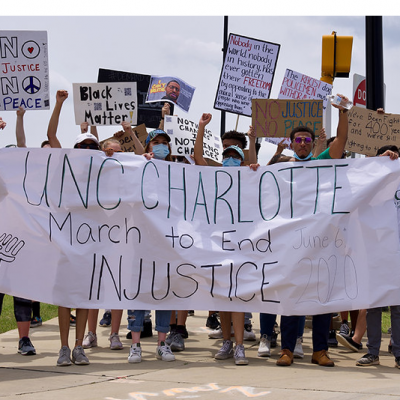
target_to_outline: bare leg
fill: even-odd
[[[367,324],[366,317],[367,309],[362,309],[364,310],[359,310],[356,327],[355,332],[352,338],[354,342],[360,344],[365,333],[367,328]]]
[[[111,321],[111,334],[114,333],[119,333],[119,330],[121,322],[123,311],[124,310],[112,310],[111,312],[112,316]],[[140,337],[140,332],[139,335]]]
[[[243,344],[244,328],[244,312],[233,312],[231,313],[232,317],[232,321],[233,325],[236,344],[236,345],[240,345]]]
[[[17,324],[19,336],[20,339],[24,337],[29,337],[30,321],[26,321],[20,322],[22,321],[17,321]]]
[[[70,314],[71,310],[70,308],[60,307],[62,306],[58,307],[59,330],[60,334],[61,346],[65,346],[69,347],[68,342],[69,331],[70,325]],[[86,325],[86,320],[85,323]]]
[[[232,313],[230,312],[220,312],[220,317],[221,327],[224,341],[225,340],[231,340],[231,323]],[[243,330],[243,324],[241,329]]]
[[[97,324],[98,320],[98,316],[99,310],[97,309],[92,309],[88,310],[88,319],[87,317],[88,325],[88,331],[93,332],[91,333],[96,334]]]
[[[82,343],[84,336],[86,326],[86,322],[88,317],[88,309],[84,309],[78,308],[76,310],[76,334],[75,347],[78,346],[82,346]]]

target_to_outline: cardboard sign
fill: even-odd
[[[168,76],[152,76],[149,84],[146,101],[147,103],[165,101],[176,105],[186,112],[188,112],[193,98],[195,88],[179,78]]]
[[[137,86],[138,117],[137,124],[144,124],[149,128],[158,128],[161,119],[163,102],[150,103],[146,103],[146,98],[151,76],[142,74],[120,71],[104,69],[99,69],[98,76],[98,83],[117,82],[136,82]],[[170,103],[170,111],[172,116],[174,112],[174,107],[173,103]]]
[[[221,71],[219,83],[213,108],[251,117],[252,98],[258,98],[267,99],[269,98],[279,52],[280,48],[279,44],[272,43],[233,34],[229,34],[228,46],[223,66]]]
[[[193,154],[195,141],[197,136],[198,124],[187,119],[175,116],[166,116],[164,122],[164,129],[171,138],[170,147],[171,145],[172,155],[189,155]],[[214,135],[210,130],[205,129],[203,146],[204,150],[204,157],[218,163],[222,163],[222,146],[221,137]]]
[[[35,110],[44,110],[50,108],[49,95],[49,73],[47,31],[0,31],[0,58],[1,62],[0,77],[0,111],[16,111],[21,105],[24,109]]]
[[[100,142],[100,144],[103,144],[105,140],[112,139],[119,140],[123,152],[136,152],[136,150],[132,136],[132,135],[127,133],[123,131],[119,131],[120,135],[111,137]],[[136,135],[141,143],[145,148],[145,141],[148,135],[145,125],[141,123],[141,125],[131,128]]]
[[[107,125],[119,125],[126,120],[133,125],[137,125],[137,106],[136,83],[131,83],[73,83],[73,90],[75,121],[78,126],[83,122],[88,122],[90,126]]]
[[[322,100],[273,100],[253,99],[252,104],[253,113],[252,114],[252,125],[254,126],[257,137],[288,137],[293,129],[298,126],[308,126],[316,132],[322,128],[323,108]]]
[[[394,114],[379,114],[375,111],[369,110],[362,107],[355,106],[349,111],[348,120],[349,125],[348,138],[346,145],[346,150],[353,152],[370,156],[375,156],[379,148],[386,145],[394,145],[400,148],[400,115]]]

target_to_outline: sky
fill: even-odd
[[[0,17],[0,30],[46,30],[48,35],[50,78],[50,110],[26,112],[24,120],[28,147],[39,147],[41,142],[46,139],[47,127],[55,101],[56,90],[68,89],[69,97],[64,104],[60,119],[58,136],[63,147],[73,147],[79,128],[75,123],[72,96],[72,83],[96,82],[99,68],[110,69],[152,75],[176,76],[196,88],[190,110],[187,114],[176,107],[175,113],[196,122],[205,111],[214,115],[209,127],[213,133],[220,134],[220,111],[213,108],[223,60],[222,49],[224,15],[228,15],[228,32],[274,43],[281,44],[270,98],[277,98],[284,74],[288,68],[317,79],[321,78],[321,50],[322,36],[336,31],[338,35],[353,36],[353,45],[350,78],[336,78],[333,85],[333,92],[353,96],[353,73],[365,75],[365,16],[358,11],[383,16],[384,78],[386,85],[385,112],[400,114],[400,106],[398,100],[398,62],[400,51],[400,16],[394,16],[395,9],[379,9],[368,2],[353,2],[353,8],[339,6],[345,3],[335,3],[337,15],[322,15],[321,2],[305,1],[291,9],[291,2],[285,2],[286,10],[275,5],[272,9],[268,2],[257,2],[247,1],[238,7],[232,6],[231,2],[220,1],[217,6],[209,1],[190,6],[191,2],[151,2],[151,8],[131,6],[137,2],[113,1],[113,10],[102,10],[97,3],[88,1],[75,7],[76,1],[67,4],[35,2],[36,8],[22,0],[17,8],[25,11],[18,16],[16,10],[6,6]],[[0,132],[0,148],[15,142],[15,112],[7,111],[0,115],[7,124],[5,130]],[[226,130],[235,129],[246,133],[252,120],[248,117],[227,113]],[[263,143],[259,158],[261,164],[265,164],[276,150],[274,145]],[[100,139],[110,137],[119,127],[98,127]],[[334,114],[332,120],[333,132],[338,119]]]

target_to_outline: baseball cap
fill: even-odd
[[[152,140],[156,137],[160,135],[165,136],[165,137],[169,143],[171,140],[168,134],[164,131],[160,129],[155,129],[155,130],[150,131],[146,139],[145,144],[146,145]]]
[[[244,154],[241,148],[236,145],[231,145],[224,150],[222,154],[223,155],[229,150],[233,150],[237,152],[244,162],[244,158],[245,160]]]
[[[90,133],[82,133],[77,136],[74,147],[78,144],[88,139],[93,141],[94,142],[98,145],[100,146],[98,139],[92,134]]]

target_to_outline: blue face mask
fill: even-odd
[[[163,160],[168,156],[169,152],[168,146],[164,144],[157,144],[152,147],[152,151],[154,154],[154,158],[157,159]]]
[[[242,160],[231,157],[230,157],[223,159],[222,165],[224,166],[222,167],[238,167],[241,165],[241,161]]]
[[[293,156],[295,156],[293,157],[300,161],[306,161],[310,159],[311,159],[312,155],[313,155],[311,151],[308,156],[306,158],[302,158],[302,160],[295,152]]]

